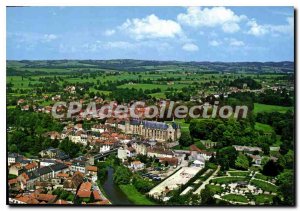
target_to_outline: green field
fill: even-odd
[[[209,188],[214,194],[218,193],[216,194],[221,193],[224,191],[224,188],[220,186],[217,186],[208,184],[207,186],[206,184],[206,188]]]
[[[132,185],[121,185],[119,186],[122,191],[128,198],[131,201],[135,204],[138,205],[155,205],[155,203],[146,198],[147,197],[138,192],[134,186]]]
[[[240,202],[247,203],[248,201],[248,200],[245,196],[241,195],[233,194],[229,194],[224,196],[221,198],[231,201],[236,202]]]
[[[258,194],[260,195],[255,195],[254,198],[256,203],[259,204],[265,204],[272,203],[273,199],[273,196],[272,195],[264,194]]]
[[[228,174],[229,172],[230,176],[244,176],[245,177],[249,175],[249,171],[229,171]]]
[[[288,107],[273,105],[259,104],[261,103],[254,103],[254,113],[265,112],[277,112],[284,113],[289,110],[293,110],[293,107]]]
[[[243,181],[247,181],[246,177],[224,177],[220,178],[215,178],[210,181],[213,183],[224,184],[235,183],[233,182]]]
[[[257,122],[255,124],[255,129],[258,130],[262,131],[266,133],[271,133],[275,131],[273,129],[270,125]]]
[[[189,128],[190,124],[186,122],[185,123],[185,119],[175,119],[174,121],[180,125],[181,129],[181,131],[184,131],[189,132]],[[166,123],[171,123],[171,121],[166,121]]]
[[[260,188],[265,191],[272,192],[277,192],[277,188],[278,189],[276,185],[271,184],[267,182],[265,182],[260,180],[252,179],[250,183]]]

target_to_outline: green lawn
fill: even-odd
[[[133,88],[138,89],[149,90],[157,88],[159,88],[163,91],[164,91],[168,88],[180,89],[187,86],[188,85],[183,84],[179,84],[179,83],[173,85],[157,84],[143,84],[137,83],[135,84],[126,84],[118,86],[118,88]]]
[[[268,176],[266,176],[260,173],[257,173],[255,176],[255,178],[263,180],[268,180]]]
[[[245,177],[249,175],[249,172],[247,171],[229,171],[228,174],[229,172],[230,176],[244,176]]]
[[[289,110],[293,110],[293,107],[288,107],[272,105],[261,104],[259,103],[254,103],[254,113],[265,112],[277,112],[284,113]]]
[[[190,124],[185,122],[185,119],[175,119],[174,121],[180,125],[181,129],[181,131],[184,131],[189,132],[189,128]],[[171,123],[171,121],[166,121],[166,123]]]
[[[260,130],[266,133],[272,133],[274,131],[272,127],[270,125],[257,122],[255,124],[255,128],[256,130]]]
[[[248,200],[245,196],[241,195],[233,194],[229,194],[222,197],[222,198],[230,201],[239,202],[247,203],[248,201]]]
[[[218,193],[222,193],[224,190],[224,188],[220,186],[217,186],[208,184],[207,186],[206,184],[206,188],[209,188],[214,194]]]
[[[272,192],[277,192],[277,186],[269,183],[254,179],[252,181],[251,179],[251,184],[252,184],[260,188],[265,191]]]
[[[273,196],[272,195],[264,194],[260,194],[258,195],[254,195],[254,199],[257,204],[267,204],[272,203],[273,199]]]
[[[151,201],[145,196],[138,192],[134,186],[132,185],[120,185],[119,187],[128,198],[131,201],[135,204],[138,205],[155,205],[155,203]]]
[[[211,180],[212,183],[224,184],[235,183],[233,182],[243,181],[247,181],[246,177],[225,177],[221,178],[216,178]]]

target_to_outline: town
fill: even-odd
[[[161,64],[161,71],[151,70],[155,63],[148,66],[150,70],[137,72],[113,70],[118,62],[112,62],[111,66],[112,70],[89,70],[95,62],[97,68],[101,68],[102,62],[85,61],[89,66],[69,64],[69,61],[46,61],[46,64],[38,61],[7,61],[7,140],[8,204],[98,205],[106,206],[113,205],[274,205],[293,204],[294,151],[294,76],[291,63],[265,64],[263,72],[251,73],[229,71],[198,71],[194,68],[204,68],[206,64],[181,64],[185,71],[173,71],[168,64]],[[144,118],[145,107],[134,108],[141,118],[119,117],[110,110],[119,105],[126,106],[131,105],[140,100],[144,100],[146,105],[169,108],[171,102],[175,102],[173,110],[177,107],[184,105],[189,108],[205,104],[213,106],[217,100],[220,105],[229,105],[233,107],[245,105],[250,109],[245,119],[239,115],[223,118],[218,115],[214,118],[191,118],[190,114],[182,118],[177,118],[173,115],[167,117],[167,109],[160,109],[158,114],[152,118]],[[79,102],[84,106],[70,116],[62,115],[59,119],[52,116],[53,107],[58,102],[66,102],[66,105],[57,106],[54,110],[61,115],[67,112],[67,105],[73,102]],[[111,117],[84,115],[85,110],[89,102],[95,102],[96,108],[108,106],[104,113],[112,113]],[[135,61],[127,61],[128,65],[137,68]],[[224,69],[231,66],[225,63]],[[209,68],[215,68],[213,62]],[[207,110],[212,115],[213,109]],[[60,70],[51,71],[54,67]],[[280,65],[285,66],[280,71]],[[260,65],[257,71],[261,71]]]

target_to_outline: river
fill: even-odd
[[[108,198],[114,206],[115,205],[133,205],[133,203],[129,201],[126,195],[122,192],[118,186],[114,184],[113,179],[113,177],[114,169],[109,167],[106,179],[103,185],[103,188]]]

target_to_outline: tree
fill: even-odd
[[[179,142],[180,145],[183,146],[187,147],[188,146],[192,145],[194,142],[192,137],[191,137],[189,132],[183,131],[180,137]]]
[[[131,178],[132,174],[130,170],[127,168],[123,166],[118,166],[115,171],[114,174],[113,178],[114,182],[115,183],[119,185],[120,184],[126,184],[130,183]]]
[[[230,146],[228,147],[224,147],[217,151],[217,155],[216,156],[218,164],[221,165],[221,170],[228,170],[230,166],[231,167],[235,167],[235,161],[237,157],[238,154],[234,147]]]
[[[238,156],[235,162],[235,165],[237,169],[247,170],[249,167],[249,162],[247,156],[243,154],[242,154]]]
[[[283,204],[286,205],[293,205],[295,204],[295,200],[294,195],[295,197],[294,175],[293,171],[289,170],[287,170],[283,172],[279,174],[279,175],[277,178],[277,182],[276,182],[279,187],[279,189],[284,199]]]
[[[203,191],[202,189],[201,196],[201,204],[206,205],[211,205],[215,204],[215,200],[213,196],[214,194],[213,190],[212,192],[211,189],[206,187]]]
[[[279,164],[274,162],[273,160],[270,160],[264,165],[262,173],[265,175],[270,176],[277,176],[283,169]]]
[[[67,139],[63,139],[59,145],[59,149],[60,149],[68,154],[72,158],[76,157],[76,156],[80,151],[80,146]]]

